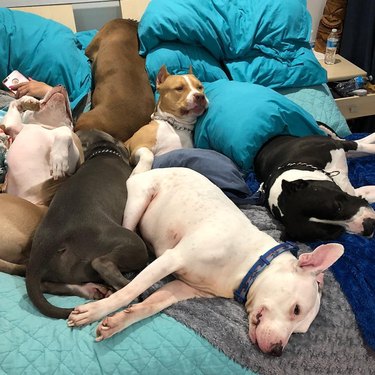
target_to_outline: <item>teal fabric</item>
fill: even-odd
[[[313,116],[316,121],[320,121],[324,123],[334,130],[340,137],[345,137],[352,133],[344,117],[338,108],[332,95],[326,83],[321,85],[308,87],[281,89],[277,91],[282,94],[303,108]]]
[[[80,31],[75,33],[75,38],[76,36],[78,48],[84,51],[90,43],[99,30],[90,30]]]
[[[205,49],[215,59],[218,66],[226,66],[230,79],[259,84],[274,88],[317,85],[327,81],[326,71],[320,65],[309,46],[311,18],[307,10],[305,0],[236,0],[232,1],[220,0],[208,0],[198,3],[194,0],[152,0],[146,10],[139,25],[140,52],[144,57],[164,44],[171,42],[180,44],[184,49],[187,44],[193,48]],[[156,72],[149,69],[149,74],[154,76]],[[165,63],[169,68],[169,61],[165,59]]]
[[[161,66],[166,64],[170,74],[185,74],[189,71],[189,67],[193,67],[193,71],[197,78],[203,82],[212,82],[219,79],[227,79],[227,76],[220,66],[218,62],[208,51],[201,47],[169,42],[170,43],[163,43],[157,48],[149,52],[146,57],[146,68],[152,88],[156,90],[155,83],[157,74]]]
[[[0,373],[12,375],[43,375],[47,374],[66,375],[97,375],[101,374],[120,375],[179,375],[183,374],[206,375],[216,374],[227,375],[254,375],[254,373],[241,367],[226,356],[193,331],[165,314],[159,314],[137,323],[111,338],[100,343],[94,341],[96,323],[77,329],[68,328],[65,321],[45,317],[36,310],[28,299],[23,278],[0,273]],[[83,299],[76,297],[47,296],[53,303],[63,306],[73,306],[84,303]]]
[[[254,158],[262,145],[269,139],[277,135],[288,134],[299,136],[304,136],[314,134],[323,134],[310,114],[289,99],[269,88],[263,86],[235,81],[220,80],[212,83],[204,83],[205,91],[210,103],[208,110],[203,116],[199,118],[195,126],[195,147],[215,150],[222,153],[235,162],[245,176],[253,169]]]
[[[45,82],[52,86],[60,84],[66,86],[73,109],[83,97],[91,88],[91,66],[85,54],[73,32],[65,26],[54,21],[29,13],[0,8],[0,77],[4,78],[14,70],[18,70],[26,76],[36,80]]]

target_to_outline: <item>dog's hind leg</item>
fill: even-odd
[[[104,319],[98,326],[96,330],[96,341],[101,341],[112,336],[137,322],[153,315],[178,302],[196,297],[212,297],[212,295],[203,295],[203,293],[179,280],[175,280],[166,284],[152,294],[141,303],[130,306],[124,310]]]
[[[48,282],[42,282],[41,286],[43,293],[48,293],[56,295],[62,295],[71,296],[73,295],[88,299],[98,300],[109,296],[112,292],[109,288],[103,285],[94,283],[73,284],[69,284]]]
[[[124,228],[120,227],[113,233],[108,233],[107,235],[117,239],[118,245],[114,247],[112,251],[107,254],[98,257],[92,260],[91,264],[105,282],[116,290],[119,290],[130,282],[128,279],[123,276],[122,272],[138,271],[146,267],[148,260],[148,255],[146,246],[140,237],[135,233]]]
[[[6,261],[2,259],[0,259],[0,272],[4,272],[13,275],[25,276],[26,270],[26,266],[21,264],[17,264]]]

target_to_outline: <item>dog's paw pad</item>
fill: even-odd
[[[40,101],[37,99],[33,97],[27,96],[25,96],[18,100],[18,101],[17,105],[19,110],[22,111],[30,110],[33,111],[39,111],[40,109]]]

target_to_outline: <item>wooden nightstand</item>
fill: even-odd
[[[375,94],[369,94],[365,96],[354,96],[343,98],[339,98],[335,100],[340,110],[346,119],[351,119],[366,116],[375,115]],[[321,54],[317,54],[318,62],[327,70],[328,82],[348,80],[357,76],[364,76],[368,75],[365,71],[341,56],[336,54],[336,63],[332,65],[328,65],[324,63],[324,56]]]

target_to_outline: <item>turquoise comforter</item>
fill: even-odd
[[[204,84],[210,104],[208,112],[197,121],[194,142],[196,147],[210,149],[223,153],[234,161],[245,176],[252,170],[255,156],[261,146],[271,137],[281,134],[300,136],[322,134],[311,114],[273,89],[318,85],[327,82],[326,72],[319,64],[309,45],[311,18],[307,10],[305,0],[204,0],[152,0],[145,12],[139,25],[140,52],[146,59],[146,68],[152,85],[155,90],[155,78],[161,66],[165,64],[171,74],[184,74],[192,67],[195,74]]]

